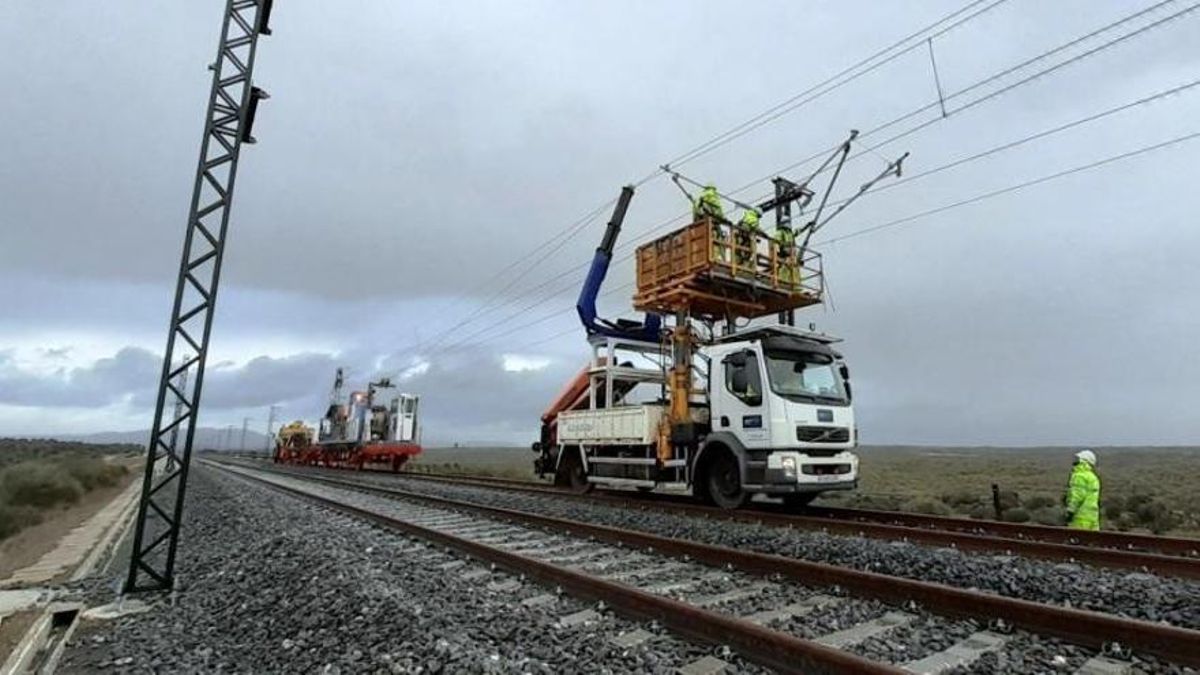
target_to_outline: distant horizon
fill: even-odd
[[[876,449],[973,450],[1033,450],[1076,449],[1082,447],[1098,449],[1127,449],[1200,450],[1200,441],[1194,445],[1182,444],[1152,444],[1148,445],[1067,443],[1057,444],[964,444],[926,443],[873,443],[860,444],[858,448],[866,450]],[[126,444],[145,447],[145,442],[133,437],[140,435],[148,438],[149,429],[142,431],[104,431],[80,434],[0,435],[0,440],[48,440],[89,444]],[[439,439],[422,445],[428,451],[463,449],[510,449],[528,451],[530,445],[499,442],[471,441],[456,442]],[[259,449],[266,438],[264,432],[247,429],[247,450]],[[226,428],[210,427],[198,427],[196,432],[200,437],[226,434]],[[195,443],[194,448],[198,450],[224,449],[233,450],[241,448],[221,448],[209,447],[210,443]],[[239,443],[241,431],[235,428],[233,432],[234,444]],[[129,436],[129,440],[119,440],[115,437]],[[114,437],[113,441],[101,439],[106,436]]]

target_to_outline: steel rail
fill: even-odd
[[[856,594],[895,603],[917,602],[940,614],[1003,622],[1039,635],[1055,637],[1098,650],[1113,642],[1184,666],[1200,667],[1200,631],[1091,611],[1056,606],[916,580],[775,555],[735,549],[521,511],[320,476],[302,476],[281,472],[294,477],[391,498],[421,501],[540,526],[630,546],[638,546],[714,565],[730,565],[744,572],[766,575],[781,575],[809,585],[839,586]]]
[[[774,504],[749,504],[741,512],[764,513],[789,517],[813,516],[828,520],[850,520],[897,524],[916,528],[964,531],[1021,540],[1053,542],[1076,547],[1100,547],[1142,551],[1200,560],[1200,539],[1111,531],[1090,531],[1043,525],[921,514],[907,512],[839,507],[805,507],[802,514],[782,513],[782,508]],[[426,480],[449,482],[472,482],[484,486],[522,488],[564,494],[574,494],[566,490],[544,483],[484,476],[458,476],[451,474],[426,474],[411,472],[403,472],[397,475]]]
[[[750,661],[784,673],[832,673],[899,674],[907,671],[774,630],[751,622],[696,607],[680,601],[483,544],[270,481],[217,463],[208,463],[235,475],[391,530],[403,532],[459,551],[465,554],[566,589],[571,595],[602,602],[634,620],[656,621],[679,635],[704,642],[729,645]],[[330,479],[303,477],[299,480],[338,483]]]
[[[1025,523],[1013,523],[983,519],[977,520],[893,511],[836,507],[809,507],[805,512],[817,517],[841,520],[862,520],[885,523],[896,523],[912,527],[964,530],[1018,539],[1027,539],[1059,543],[1075,546],[1088,546],[1150,551],[1182,557],[1190,557],[1200,560],[1200,539],[1108,531],[1092,531]]]
[[[651,508],[692,515],[744,522],[822,530],[845,534],[914,542],[980,552],[1012,552],[1027,557],[1084,563],[1104,567],[1149,571],[1157,574],[1200,580],[1200,540],[1107,532],[1092,532],[1044,526],[930,516],[898,512],[832,508],[806,508],[803,513],[784,512],[770,503],[732,511],[658,495],[656,499],[610,492],[584,495],[548,485],[531,482],[487,477],[461,477],[439,474],[402,473],[395,475],[433,481],[536,493],[613,503],[624,508]],[[1161,551],[1178,552],[1172,556]]]

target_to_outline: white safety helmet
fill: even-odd
[[[1084,449],[1075,454],[1075,458],[1080,461],[1084,461],[1093,466],[1096,466],[1097,460],[1095,453],[1088,449]]]

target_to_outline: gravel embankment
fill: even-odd
[[[636,529],[661,535],[774,554],[996,593],[1001,595],[1104,612],[1200,630],[1200,583],[1157,575],[999,555],[967,553],[958,550],[821,532],[673,514],[654,510],[652,502],[644,509],[628,509],[552,495],[528,494],[385,475],[326,472],[332,476],[389,485],[422,494],[441,496],[619,527]]]
[[[481,578],[463,579],[465,571],[483,568],[478,562],[307,504],[200,466],[193,470],[178,570],[179,588],[172,604],[163,598],[148,612],[106,622],[83,622],[72,639],[62,663],[63,672],[194,672],[198,671],[269,672],[533,673],[586,672],[669,672],[706,655],[714,655],[747,672],[761,671],[720,647],[690,644],[665,634],[658,627],[630,622],[600,608],[598,619],[570,628],[559,626],[558,618],[597,606],[561,596],[548,605],[526,607],[520,600],[553,591],[521,579],[517,589],[494,590],[488,587],[512,578],[497,570]],[[656,634],[650,641],[634,648],[616,647],[612,638],[638,628]],[[94,585],[90,594],[100,603],[113,599],[106,583]],[[441,566],[459,559],[466,564],[444,571]]]

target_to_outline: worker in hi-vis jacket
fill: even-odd
[[[1086,449],[1077,453],[1064,500],[1068,527],[1076,529],[1100,530],[1100,517],[1099,508],[1101,485],[1100,481],[1094,470],[1097,461],[1095,453]]]

